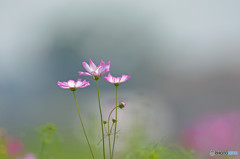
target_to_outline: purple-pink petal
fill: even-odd
[[[79,79],[76,81],[80,84],[76,85],[76,88],[82,88],[86,87],[90,85],[90,83],[85,80],[83,81],[80,79]]]
[[[59,87],[66,89],[68,89],[69,88],[66,82],[62,82],[58,81],[58,83],[57,83]]]
[[[104,65],[104,67],[101,74],[104,74],[110,71],[110,61],[108,61],[106,65],[105,67]]]
[[[103,60],[101,60],[100,65],[98,67],[100,68],[98,72],[99,75],[101,76],[101,75],[106,73],[109,72],[110,68],[110,62],[109,60],[106,66],[105,63]]]
[[[81,84],[77,87],[79,88],[83,88],[91,84],[85,80],[83,81],[80,80],[82,79],[78,79],[80,83]]]
[[[105,80],[110,83],[113,83],[112,79],[108,77],[104,77]]]
[[[120,83],[126,82],[127,80],[131,78],[131,76],[127,75],[122,75],[121,80],[120,78]]]
[[[93,71],[92,75],[97,76],[101,76],[101,74],[102,66],[98,66],[94,72]]]
[[[110,68],[110,61],[108,61],[108,62],[105,66],[105,63],[102,59],[99,65],[97,66],[95,65],[91,59],[89,59],[89,65],[85,62],[82,63],[84,68],[85,68],[87,72],[79,72],[79,75],[86,75],[94,77],[95,80],[95,77],[99,77],[104,74],[104,73],[109,72]]]
[[[96,69],[96,66],[90,58],[89,60],[89,64],[91,69],[94,70]]]
[[[86,71],[90,73],[93,71],[86,62],[83,62],[82,64]]]
[[[78,79],[75,84],[75,87],[78,88],[82,86],[82,82],[81,79]]]
[[[132,77],[127,75],[123,75],[120,77],[114,77],[109,73],[107,77],[104,77],[105,80],[110,83],[115,84],[120,84],[127,81],[127,80],[131,78]]]
[[[120,83],[120,81],[122,77],[116,77],[115,80],[115,82]]]
[[[78,71],[79,75],[84,75],[91,76],[91,74],[87,72],[79,72]]]
[[[90,84],[89,82],[85,80],[83,82],[81,79],[77,79],[76,83],[74,80],[70,80],[67,82],[62,82],[58,81],[58,83],[57,83],[59,87],[66,89],[76,90],[78,88],[83,88],[89,86]]]
[[[105,80],[110,83],[114,83],[114,81],[112,75],[109,73],[107,77],[104,77]]]
[[[74,80],[70,80],[67,82],[69,87],[72,88],[76,87],[75,86],[75,81]]]
[[[100,65],[97,67],[102,66],[104,69],[105,65],[105,62],[102,60],[101,59]]]
[[[89,86],[91,84],[88,82],[86,82],[82,84],[81,88],[83,88]]]
[[[109,60],[106,65],[106,66],[109,70],[110,66],[110,60]]]

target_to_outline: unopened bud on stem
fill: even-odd
[[[112,122],[115,123],[118,121],[116,119],[112,119]]]
[[[119,102],[118,108],[119,107],[121,109],[123,109],[126,105],[127,104],[123,102]]]
[[[103,124],[107,124],[107,121],[103,121]]]

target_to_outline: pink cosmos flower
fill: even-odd
[[[114,77],[109,73],[107,77],[104,77],[105,80],[110,83],[115,85],[116,86],[120,85],[121,83],[125,82],[132,77],[128,75],[123,75],[120,77]]]
[[[80,79],[79,79],[75,82],[74,80],[70,80],[66,82],[62,82],[58,81],[58,86],[64,89],[69,89],[73,91],[74,91],[79,88],[83,88],[89,86],[90,84],[89,82],[85,80],[83,81]]]
[[[26,154],[23,158],[18,158],[21,159],[36,159],[35,155],[30,153]]]
[[[105,66],[105,62],[101,60],[100,65],[98,66],[95,65],[91,59],[89,59],[89,65],[85,62],[82,63],[83,67],[85,68],[87,72],[79,72],[79,75],[86,75],[91,76],[96,80],[98,80],[100,77],[102,75],[108,72],[109,72],[110,68],[110,62],[109,60]]]
[[[22,141],[15,137],[9,137],[7,140],[7,146],[6,144],[7,151],[9,156],[14,156],[18,155],[23,151],[24,147]]]
[[[211,150],[228,150],[226,149],[237,150],[240,146],[240,124],[239,126],[240,120],[240,112],[228,112],[230,113],[226,113],[218,115],[202,116],[202,118],[189,128],[185,131],[184,132],[184,137],[186,144],[192,148],[205,152],[209,152]]]

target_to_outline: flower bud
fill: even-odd
[[[123,102],[119,102],[118,108],[119,107],[121,109],[123,109],[126,105],[127,104]]]
[[[112,122],[115,123],[118,121],[116,119],[112,119]]]
[[[103,124],[107,124],[107,121],[103,121]]]

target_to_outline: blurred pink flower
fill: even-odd
[[[191,128],[187,129],[184,133],[184,138],[187,143],[188,146],[195,149],[204,151],[217,150],[234,150],[240,148],[240,113],[235,112],[231,112],[231,113],[224,114],[222,115],[203,116],[202,119],[195,123]]]
[[[17,158],[20,159],[36,159],[35,155],[30,153],[27,154],[23,157],[21,158]]]
[[[83,88],[88,86],[91,84],[85,80],[83,81],[80,79],[79,79],[75,82],[74,80],[70,80],[67,82],[62,82],[58,81],[58,86],[64,89],[69,89],[73,91],[74,91],[79,88]]]
[[[110,62],[109,60],[105,66],[105,62],[101,60],[101,61],[99,66],[96,66],[90,58],[89,60],[89,65],[85,62],[82,63],[83,67],[85,68],[87,72],[79,72],[79,75],[85,75],[92,76],[95,80],[99,79],[100,76],[108,72],[109,72],[110,68]]]
[[[110,83],[115,85],[116,86],[120,85],[121,83],[125,82],[132,77],[128,75],[123,75],[120,77],[114,77],[109,73],[107,77],[104,77],[105,80]]]
[[[6,146],[8,155],[11,156],[16,156],[20,154],[20,152],[21,154],[24,148],[23,143],[18,139],[14,137],[9,137],[7,140]]]

